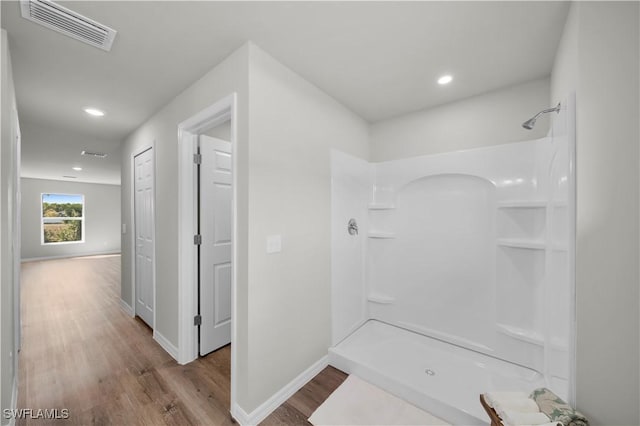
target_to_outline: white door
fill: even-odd
[[[232,242],[232,198],[231,143],[207,136],[200,135],[200,151],[202,158],[200,169],[200,232],[202,240],[200,247],[200,281],[199,302],[201,319],[200,334],[200,355],[204,355],[230,343],[231,339],[231,295],[232,269],[231,264]]]
[[[154,165],[153,149],[151,148],[134,157],[134,185],[135,197],[134,201],[135,221],[134,225],[135,233],[135,313],[152,328],[154,327],[154,287],[153,279],[154,267]]]

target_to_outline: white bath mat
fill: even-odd
[[[316,409],[309,419],[310,423],[317,426],[336,425],[364,426],[383,425],[450,425],[444,421],[386,392],[379,388],[364,381],[353,375],[349,375],[347,379]]]

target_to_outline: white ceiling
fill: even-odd
[[[2,26],[9,34],[19,112],[26,125],[48,126],[104,143],[103,150],[117,150],[120,141],[162,106],[246,41],[251,40],[282,62],[367,120],[373,122],[549,75],[568,9],[567,2],[192,2],[109,1],[59,2],[65,6],[119,31],[110,53],[103,51],[56,33],[22,18],[18,2],[2,1]],[[60,138],[52,140],[30,138],[27,130],[24,138],[23,168],[44,178],[60,178],[60,169],[49,170],[46,164],[35,163],[34,152],[53,165],[63,144],[73,153],[83,144],[83,137]],[[111,179],[92,175],[91,166],[77,180],[119,182],[119,168],[114,164]],[[97,120],[81,112],[86,105],[104,109],[107,115]],[[444,72],[453,73],[455,80],[450,86],[442,87],[434,82]]]

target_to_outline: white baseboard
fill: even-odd
[[[105,252],[97,252],[85,253],[71,254],[51,256],[40,257],[26,258],[21,258],[21,263],[37,261],[51,260],[71,258],[82,257],[98,256],[113,255],[120,255],[122,251],[107,251]]]
[[[178,348],[171,343],[168,339],[154,329],[153,334],[153,339],[170,355],[177,361],[178,359]]]
[[[248,414],[236,403],[232,409],[232,415],[241,426],[252,426],[260,423],[281,405],[325,368],[328,364],[328,356],[324,356],[299,375],[273,395],[266,401],[250,413]]]
[[[238,424],[241,426],[247,426],[252,424],[249,420],[249,414],[248,414],[237,404],[236,404],[232,407],[231,411],[231,415],[233,419]]]
[[[120,306],[122,309],[128,316],[133,317],[135,316],[135,313],[133,309],[127,302],[122,299],[120,299]]]

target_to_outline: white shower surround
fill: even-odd
[[[553,119],[552,132],[543,139],[371,164],[340,152],[332,153],[332,345],[329,362],[339,368],[354,373],[456,424],[484,420],[476,394],[493,390],[529,390],[543,384],[573,403],[574,333],[575,304],[573,270],[575,246],[574,131],[574,108],[571,99]],[[354,217],[359,225],[359,236],[347,234],[347,222]],[[425,360],[434,360],[436,376],[425,375]],[[446,372],[444,381],[438,370]]]

